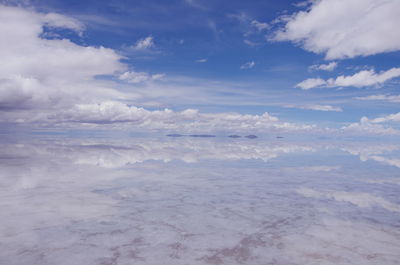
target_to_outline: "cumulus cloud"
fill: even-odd
[[[51,117],[57,120],[73,122],[98,124],[117,123],[146,124],[149,124],[153,122],[170,123],[191,118],[195,118],[198,111],[189,109],[182,112],[174,112],[171,110],[167,109],[159,111],[150,111],[133,106],[129,106],[123,103],[119,102],[108,101],[97,104],[78,104],[73,108],[57,114]]]
[[[363,134],[394,135],[400,135],[400,131],[395,129],[391,127],[384,126],[379,124],[375,124],[367,122],[362,122],[362,121],[357,123],[353,123],[347,126],[342,127],[343,131],[348,133]]]
[[[73,19],[69,19],[62,15],[37,13],[19,8],[13,7],[0,6],[0,19],[2,26],[0,29],[2,37],[0,41],[0,49],[2,61],[2,66],[0,72],[1,78],[6,78],[17,74],[30,77],[38,77],[43,80],[46,77],[57,78],[64,77],[67,73],[70,78],[90,78],[96,75],[109,74],[124,67],[119,62],[120,56],[112,50],[101,47],[88,47],[80,46],[66,39],[46,39],[40,38],[44,26],[59,27],[79,31],[83,29],[80,23]]]
[[[151,111],[133,106],[129,106],[120,102],[109,101],[96,104],[78,104],[73,108],[61,111],[49,116],[48,120],[58,123],[80,124],[87,124],[98,125],[111,124],[128,127],[134,125],[137,130],[141,128],[148,129],[166,130],[171,129],[187,132],[199,131],[203,132],[224,131],[261,131],[265,130],[276,131],[309,131],[315,129],[315,126],[309,125],[301,125],[279,121],[279,119],[267,113],[260,115],[246,115],[235,113],[201,113],[197,110],[189,109],[180,112],[176,112],[168,109]]]
[[[293,108],[309,110],[322,111],[326,111],[341,112],[343,111],[342,108],[329,105],[309,104],[311,105],[284,105],[284,107],[289,108]]]
[[[349,132],[364,133],[379,134],[398,135],[400,134],[400,130],[394,128],[387,125],[387,123],[392,122],[400,122],[400,112],[398,113],[392,114],[372,119],[366,117],[362,117],[359,122],[350,124],[350,125],[342,127],[343,130]]]
[[[255,66],[255,62],[253,61],[251,61],[246,63],[242,65],[241,65],[240,69],[250,69],[254,67]]]
[[[55,28],[61,28],[81,35],[85,28],[81,22],[63,15],[52,13],[47,14],[36,12],[30,9],[0,5],[0,55],[1,59],[0,76],[0,111],[3,111],[0,120],[8,122],[34,120],[37,116],[44,116],[56,109],[68,108],[79,102],[85,102],[93,100],[118,99],[128,99],[127,95],[116,90],[105,81],[95,79],[100,75],[112,75],[117,72],[124,71],[126,66],[120,62],[121,56],[111,49],[101,47],[81,46],[67,39],[61,38],[42,38],[44,31],[50,32]]]
[[[306,50],[320,54],[325,54],[326,59],[341,59],[350,58],[400,50],[400,32],[397,27],[400,23],[400,16],[398,15],[400,8],[400,2],[397,0],[322,0],[318,1],[313,1],[311,6],[306,9],[280,19],[286,23],[281,29],[277,30],[271,39],[277,41],[291,41],[302,46]]]
[[[362,97],[356,97],[354,98],[358,100],[371,101],[384,101],[396,103],[400,103],[400,95],[390,95],[381,94],[377,95],[373,95]]]
[[[346,76],[342,75],[335,78],[331,78],[326,80],[319,78],[313,78],[307,79],[297,84],[296,87],[306,90],[313,88],[320,87],[358,87],[377,86],[382,85],[386,82],[390,80],[395,78],[400,77],[400,68],[391,68],[391,69],[377,73],[373,70],[363,70],[355,74],[350,76]]]
[[[155,39],[151,36],[148,36],[148,37],[138,40],[134,46],[132,47],[136,50],[146,50],[155,47],[154,40]]]
[[[311,70],[316,70],[329,71],[333,71],[338,65],[338,63],[336,62],[331,62],[327,64],[320,64],[312,65],[308,68]]]
[[[132,102],[140,95],[131,92],[123,92],[118,88],[125,84],[114,82],[112,78],[96,78],[100,76],[111,76],[130,84],[153,83],[153,81],[163,78],[163,74],[152,74],[127,70],[128,66],[120,62],[123,57],[111,49],[101,47],[81,46],[65,38],[43,38],[43,32],[60,27],[81,34],[85,28],[80,22],[62,15],[41,13],[18,7],[0,6],[0,55],[1,59],[0,76],[0,122],[21,123],[29,123],[29,126],[106,126],[120,126],[150,129],[172,129],[182,131],[249,130],[277,130],[281,131],[310,130],[315,126],[294,124],[280,121],[275,117],[267,113],[260,115],[245,115],[234,113],[202,113],[190,109],[178,112],[167,109],[161,110],[148,110],[125,103]],[[151,36],[136,43],[138,48],[149,48],[154,44]],[[171,91],[177,96],[181,92],[174,87]],[[255,62],[250,62],[248,67],[253,67]],[[166,95],[164,91],[156,96]]]

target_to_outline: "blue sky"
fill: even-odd
[[[316,128],[323,130],[327,128],[340,129],[356,128],[357,132],[397,134],[399,115],[400,35],[397,29],[400,6],[397,1],[328,0],[312,1],[223,1],[193,0],[157,1],[2,1],[0,17],[4,26],[0,29],[3,39],[0,47],[9,58],[4,60],[3,69],[0,73],[0,112],[1,122],[10,126],[65,128],[117,127],[121,126],[130,130],[203,130],[211,127],[216,130],[268,130]],[[262,114],[267,112],[269,119],[263,119]]]

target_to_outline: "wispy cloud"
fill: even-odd
[[[345,76],[343,75],[336,78],[331,78],[326,80],[319,78],[313,78],[307,79],[297,84],[296,87],[306,90],[313,88],[320,87],[364,87],[377,85],[381,85],[386,82],[390,80],[395,78],[400,77],[400,68],[391,68],[391,69],[377,73],[373,70],[364,70],[350,76]]]
[[[311,105],[284,105],[284,107],[289,108],[294,108],[308,110],[322,111],[341,112],[343,111],[341,107],[337,107],[329,105],[309,104]]]
[[[147,50],[155,47],[154,38],[152,36],[148,36],[148,37],[138,40],[133,47],[136,50]]]
[[[369,120],[370,122],[375,123],[381,123],[393,121],[396,122],[400,122],[400,112],[398,113],[392,114],[384,116]],[[366,121],[368,120],[363,120]]]
[[[400,95],[393,95],[379,94],[377,95],[373,95],[362,97],[355,97],[354,99],[366,101],[384,101],[396,103],[400,103]]]
[[[264,42],[265,42],[264,35],[267,30],[270,29],[270,25],[266,22],[262,22],[253,18],[249,15],[242,12],[237,14],[230,14],[228,17],[239,23],[239,29],[242,33],[244,37],[244,43],[250,46],[255,46],[259,45]]]
[[[256,42],[246,39],[242,41],[247,45],[254,47],[260,45],[260,43]]]
[[[326,81],[324,79],[318,78],[309,78],[297,84],[296,87],[300,88],[304,90],[308,90],[312,88],[321,87],[326,85]]]
[[[313,70],[313,71],[317,70],[328,71],[333,71],[338,65],[338,63],[336,62],[331,62],[327,64],[321,64],[317,65],[319,64],[311,65],[309,68],[309,70]]]
[[[208,59],[204,58],[196,60],[197,63],[204,63],[208,61]]]
[[[199,0],[183,0],[185,3],[192,7],[203,10],[207,10],[206,6],[205,6],[202,4],[201,4]]]
[[[271,27],[267,24],[269,23],[261,22],[260,22],[256,20],[252,20],[251,23],[252,26],[260,32],[266,30],[270,28]]]
[[[251,62],[247,62],[242,65],[241,65],[240,69],[250,69],[254,67],[255,66],[255,62],[253,61],[249,61]]]
[[[141,72],[127,71],[129,72],[125,72],[117,77],[121,80],[125,81],[129,83],[143,83],[143,82],[159,80],[166,76],[164,75],[166,74],[152,74],[152,75],[145,72]]]

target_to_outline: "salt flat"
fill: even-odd
[[[322,141],[310,142],[281,139],[265,140],[219,138],[207,139],[180,138],[74,139],[61,136],[43,136],[20,140],[9,140],[0,147],[0,263],[11,265],[41,264],[255,264],[397,264],[400,259],[400,198],[400,145],[393,143]]]

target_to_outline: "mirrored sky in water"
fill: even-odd
[[[109,265],[148,264],[231,264],[263,265],[272,264],[292,265],[297,264],[398,264],[400,257],[400,144],[368,141],[297,141],[286,139],[173,138],[164,137],[111,139],[107,138],[69,138],[61,136],[36,136],[22,139],[8,139],[0,145],[0,264],[15,265],[37,264],[44,265],[100,264]]]

